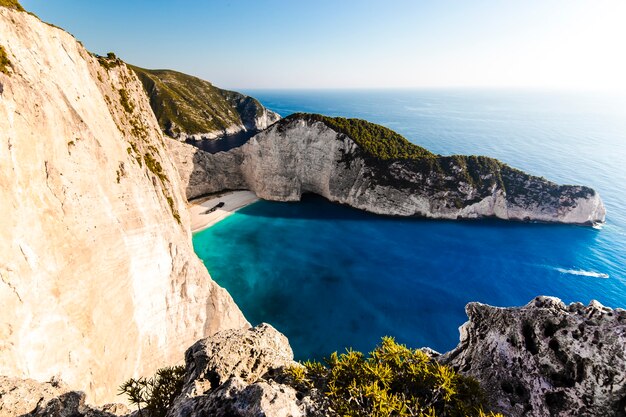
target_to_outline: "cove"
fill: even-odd
[[[267,321],[288,337],[297,359],[322,358],[334,351],[342,351],[347,347],[368,351],[385,335],[395,336],[398,341],[414,347],[427,346],[444,353],[458,344],[458,328],[466,319],[464,308],[468,302],[475,301],[501,306],[523,305],[539,294],[556,296],[567,302],[596,299],[610,306],[620,306],[622,297],[619,280],[602,278],[608,274],[601,254],[588,249],[597,246],[601,231],[586,227],[518,223],[490,220],[456,222],[381,217],[331,203],[318,196],[307,195],[298,203],[259,202],[244,208],[215,226],[194,235],[194,247],[215,281],[227,289],[252,325]]]

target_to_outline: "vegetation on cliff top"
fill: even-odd
[[[426,149],[409,142],[406,138],[390,129],[383,126],[360,119],[351,119],[340,117],[332,117],[316,114],[297,113],[285,118],[286,121],[298,119],[304,119],[308,121],[318,121],[323,123],[335,131],[345,134],[353,140],[364,150],[371,155],[380,159],[386,160],[393,159],[409,159],[432,158],[437,156]]]
[[[287,382],[305,395],[315,389],[325,397],[330,407],[337,415],[354,417],[369,416],[377,417],[390,416],[422,416],[426,417],[443,416],[498,416],[498,414],[484,412],[485,406],[484,396],[478,384],[474,379],[460,375],[451,368],[440,364],[420,350],[408,348],[395,342],[393,338],[385,337],[380,344],[366,357],[360,352],[349,350],[343,354],[332,353],[325,366],[318,362],[305,362],[303,366],[288,367],[283,372]]]
[[[21,5],[18,0],[0,0],[0,7],[5,7],[18,10],[19,11],[25,11],[25,10]]]
[[[487,411],[485,396],[476,380],[460,375],[448,366],[442,365],[421,350],[408,348],[395,342],[393,338],[384,337],[381,343],[366,357],[363,353],[351,350],[343,354],[334,353],[327,359],[326,364],[308,361],[301,365],[282,368],[277,376],[280,381],[291,386],[303,396],[308,396],[330,416],[363,417],[385,417],[390,416],[405,417],[503,417],[502,415]],[[152,378],[131,378],[120,386],[120,395],[127,395],[130,403],[138,407],[140,416],[145,411],[151,417],[164,417],[176,398],[181,394],[184,385],[185,367],[178,366],[159,369]]]
[[[100,64],[107,70],[109,70],[118,66],[122,64],[122,62],[113,52],[109,52],[106,57],[95,54],[94,55],[97,59]]]
[[[263,107],[256,99],[234,92],[221,89],[202,79],[178,72],[169,70],[149,70],[129,65],[136,73],[141,81],[150,100],[151,106],[158,120],[162,130],[171,136],[175,137],[182,133],[191,134],[217,133],[236,126],[244,126],[248,129],[253,128],[254,118],[263,114]]]
[[[404,137],[390,129],[364,120],[325,116],[317,114],[295,113],[282,120],[277,128],[282,129],[294,121],[320,122],[339,133],[344,134],[354,141],[369,159],[369,164],[376,171],[372,178],[379,184],[411,189],[421,193],[426,187],[435,190],[457,190],[462,183],[467,184],[479,192],[473,199],[456,199],[453,203],[459,208],[472,204],[493,193],[493,187],[496,186],[511,196],[524,199],[526,204],[533,204],[551,198],[559,198],[567,189],[572,198],[587,197],[594,191],[587,187],[559,186],[543,178],[535,177],[510,167],[496,159],[484,156],[464,155],[440,156],[410,142]],[[357,154],[352,155],[346,154],[341,161],[349,165]],[[403,161],[400,168],[391,164],[396,161]],[[528,189],[528,181],[534,182],[534,188]],[[413,176],[403,175],[404,171],[417,174]]]

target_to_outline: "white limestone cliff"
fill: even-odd
[[[163,136],[136,75],[119,61],[98,60],[87,52],[71,35],[28,14],[0,7],[0,43],[9,58],[8,74],[0,74],[0,375],[46,380],[58,375],[72,387],[88,392],[90,402],[99,404],[116,399],[117,386],[130,376],[151,374],[159,366],[179,362],[185,349],[196,340],[221,330],[246,326],[246,320],[227,292],[214,283],[192,249],[187,209],[178,174],[165,149]]]
[[[241,147],[225,152],[210,154],[185,144],[167,142],[171,154],[179,170],[188,198],[225,189],[249,189],[263,199],[281,201],[298,201],[303,193],[316,193],[329,200],[378,214],[398,216],[418,216],[441,219],[465,219],[492,217],[511,220],[553,222],[589,225],[604,222],[605,209],[598,193],[588,187],[578,186],[559,186],[542,178],[531,176],[500,163],[494,159],[481,157],[441,157],[419,160],[383,160],[370,156],[345,134],[336,131],[321,121],[309,120],[306,115],[281,120],[253,137]]]

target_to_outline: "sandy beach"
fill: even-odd
[[[232,214],[239,209],[260,200],[253,192],[247,191],[230,191],[221,193],[190,201],[191,229],[193,233],[203,230],[222,220]],[[210,212],[207,212],[221,203],[224,204],[220,207]]]

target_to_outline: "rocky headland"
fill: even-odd
[[[224,152],[210,154],[186,144],[168,141],[168,146],[179,171],[188,199],[227,189],[246,189],[255,192],[260,198],[277,201],[298,201],[303,193],[314,193],[333,201],[377,214],[397,216],[418,216],[439,219],[469,219],[492,217],[508,220],[553,222],[588,225],[605,222],[605,209],[599,194],[589,187],[558,185],[543,178],[532,176],[491,158],[479,156],[439,156],[411,143],[393,131],[362,120],[335,118],[306,114],[296,114],[279,121],[253,137],[241,147]]]

